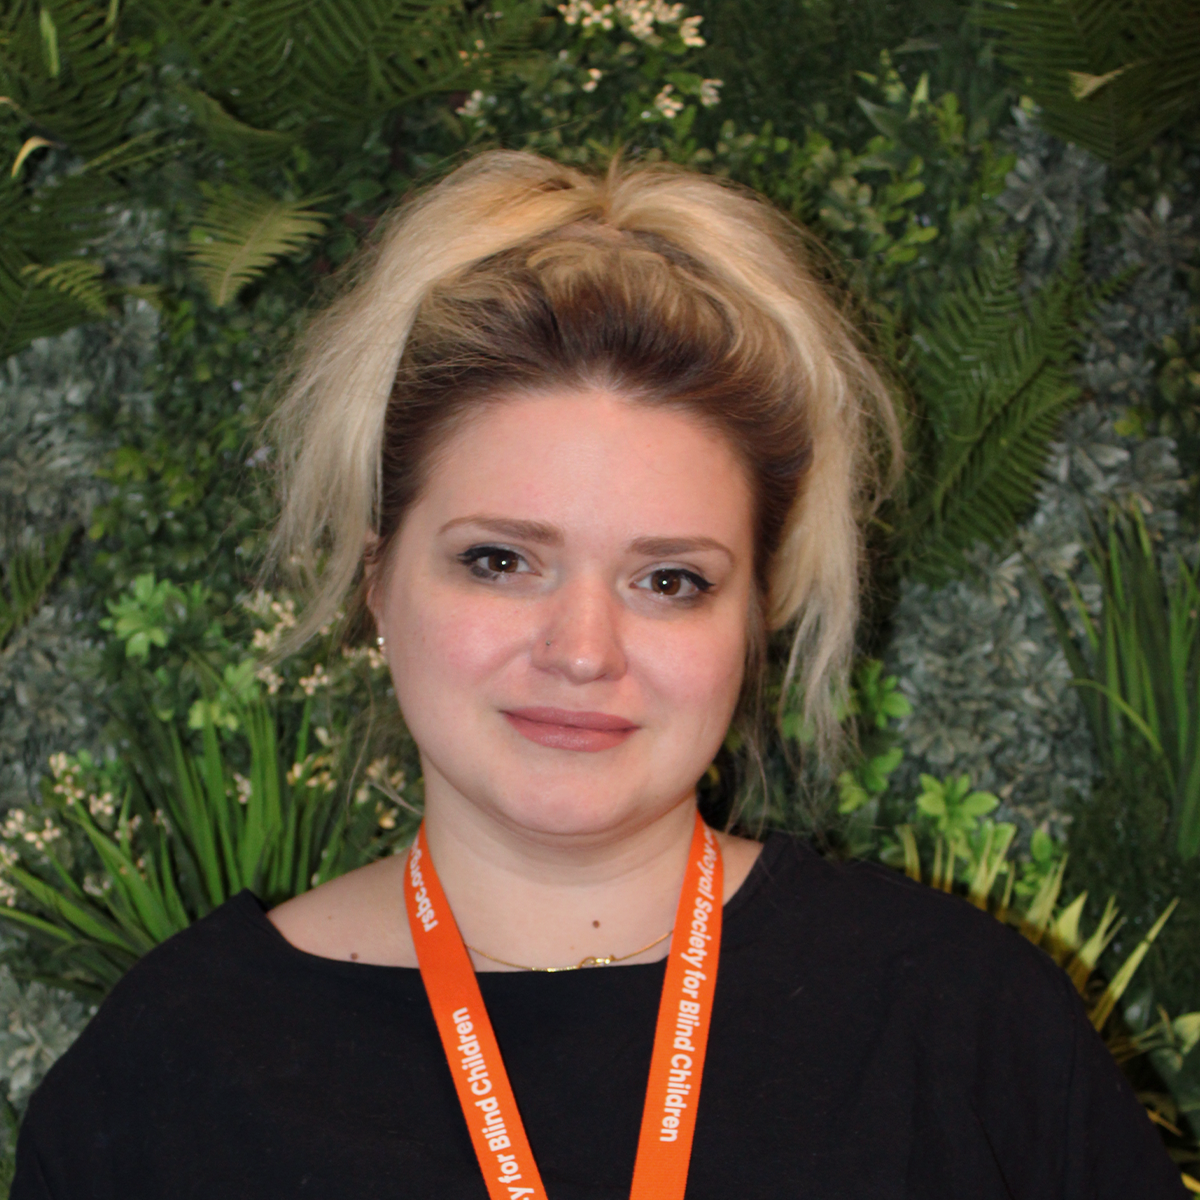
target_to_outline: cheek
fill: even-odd
[[[395,642],[393,660],[400,684],[405,680],[419,680],[445,691],[489,677],[529,645],[524,619],[514,606],[497,604],[490,597],[456,593],[438,595],[433,588],[425,592],[425,602],[415,592],[398,598],[393,627]]]
[[[724,726],[736,705],[744,673],[746,646],[745,624],[740,620],[727,620],[704,628],[650,631],[636,657],[641,664],[641,673],[648,687],[665,707],[680,715],[690,714],[695,724]]]

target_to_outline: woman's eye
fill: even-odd
[[[712,585],[709,581],[694,572],[679,568],[657,568],[644,577],[639,586],[645,584],[643,588],[663,597],[685,599],[694,598],[711,589]]]
[[[482,578],[491,578],[501,575],[518,573],[523,559],[518,553],[501,547],[484,546],[472,548],[459,555],[459,560],[470,567],[472,573]]]

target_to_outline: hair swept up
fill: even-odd
[[[492,271],[505,277],[486,294],[492,310],[522,287],[540,289],[553,305],[556,282],[573,260],[544,250],[558,243],[608,245],[608,255],[576,255],[593,293],[614,297],[634,279],[646,281],[669,321],[699,295],[707,311],[718,310],[726,344],[713,371],[774,393],[775,426],[801,429],[803,464],[793,473],[760,591],[762,621],[771,629],[794,627],[787,676],[801,686],[805,713],[824,748],[837,730],[834,714],[852,656],[862,567],[861,521],[900,459],[899,425],[889,394],[850,326],[806,264],[806,235],[754,193],[704,175],[670,166],[613,164],[606,175],[593,175],[523,152],[482,153],[393,211],[353,269],[339,298],[312,321],[300,343],[271,431],[279,452],[283,504],[271,560],[296,571],[312,594],[296,633],[297,642],[331,621],[357,580],[387,506],[385,441],[404,388],[404,364],[419,353],[427,324],[436,350],[447,344],[465,360],[493,352],[464,327],[462,352],[450,338],[459,290],[477,295]],[[657,273],[629,264],[655,247],[664,264]],[[731,414],[745,424],[757,417]]]

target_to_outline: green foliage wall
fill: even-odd
[[[1130,921],[1113,948],[1124,956],[1175,893],[1186,902],[1150,953],[1147,979],[1174,1011],[1196,1006],[1195,872],[1163,861],[1147,814],[1098,780],[1098,762],[1036,581],[1074,581],[1089,604],[1099,599],[1084,556],[1089,521],[1110,501],[1139,504],[1164,549],[1195,547],[1197,502],[1200,149],[1177,129],[1119,170],[1044,131],[1028,80],[1004,66],[982,5],[705,0],[696,6],[505,3],[502,16],[432,0],[342,8],[331,39],[316,30],[326,6],[166,4],[12,0],[2,8],[0,146],[18,169],[0,182],[0,307],[8,356],[0,373],[0,556],[71,531],[65,569],[43,607],[0,649],[0,808],[39,810],[50,753],[88,751],[100,776],[117,778],[131,745],[118,728],[148,704],[198,749],[214,694],[204,670],[266,692],[290,747],[312,694],[337,672],[326,647],[293,662],[273,684],[259,655],[266,628],[250,602],[273,509],[269,453],[259,433],[282,358],[306,311],[392,203],[481,147],[504,144],[597,166],[615,151],[707,169],[760,189],[829,244],[828,270],[910,403],[913,472],[872,531],[877,577],[864,644],[888,664],[858,691],[859,716],[882,696],[891,706],[841,780],[816,780],[841,843],[872,854],[930,777],[963,776],[1001,801],[994,817],[1018,825],[1022,871],[1042,871],[1031,833],[1071,839],[1068,877],[1100,904],[1114,888]],[[403,730],[357,725],[348,709],[391,703],[381,680],[355,691],[343,676],[345,721],[321,717],[340,786],[356,798],[379,763],[358,811],[382,850],[404,831],[420,788]],[[88,1013],[77,1001],[0,974],[0,1006],[13,1014],[0,1075],[13,1105]],[[767,762],[772,816],[795,826],[813,818],[784,748],[804,741],[794,717]],[[972,376],[972,279],[1005,327],[1023,332]],[[987,487],[949,486],[972,472],[948,470],[965,435],[992,476],[1017,483],[1000,521]],[[15,942],[9,953],[17,975],[55,965]],[[1031,362],[1046,382],[1031,406],[1018,378]],[[235,729],[215,734],[241,775]],[[259,68],[288,45],[289,65],[278,75]],[[73,217],[45,236],[46,206]],[[186,600],[153,607],[167,580]],[[101,89],[110,106],[78,105]]]

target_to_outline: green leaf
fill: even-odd
[[[1050,444],[1066,411],[1080,393],[1071,373],[1077,328],[1101,296],[1082,285],[1077,253],[1059,274],[1028,302],[1021,297],[1016,241],[1010,241],[943,299],[933,323],[915,331],[908,363],[925,418],[913,476],[914,497],[900,532],[900,553],[907,571],[935,585],[963,570],[965,551],[978,542],[999,546],[1009,539],[1034,499]]]
[[[152,572],[137,577],[126,594],[107,604],[111,616],[100,621],[101,627],[114,633],[126,643],[126,657],[142,661],[148,656],[151,646],[166,647],[169,641],[168,624],[168,608],[173,605],[186,606],[186,594],[169,580],[157,581]]]
[[[1108,162],[1125,165],[1144,153],[1163,131],[1193,119],[1200,102],[1200,8],[1189,0],[1140,0],[1136,5],[1112,0],[993,0],[982,13],[983,22],[1000,33],[998,51],[1023,79],[1023,87],[1039,107],[1039,120],[1052,132],[1087,149]]]
[[[999,804],[999,799],[991,793],[977,791],[969,794],[961,803],[961,810],[972,816],[981,816],[995,809]]]
[[[946,815],[947,809],[945,800],[943,796],[934,792],[927,791],[918,796],[916,802],[918,809],[929,816],[942,817]]]
[[[296,134],[276,130],[255,128],[232,115],[217,99],[198,89],[177,83],[173,91],[190,111],[197,124],[206,135],[210,143],[224,153],[242,158],[252,165],[268,165],[284,158],[291,153],[297,142]]]
[[[26,138],[17,154],[10,169],[10,177],[15,178],[19,175],[22,166],[31,153],[38,149],[51,147],[55,144],[49,139],[37,136]]]
[[[12,635],[32,618],[41,606],[59,570],[74,530],[66,529],[55,535],[43,546],[36,546],[17,551],[4,566],[4,584],[0,591],[0,649],[4,646]]]
[[[205,188],[208,203],[190,232],[190,254],[194,270],[216,304],[223,306],[235,299],[240,290],[262,274],[277,260],[298,251],[322,231],[326,216],[308,207],[306,201],[287,202],[259,192],[239,192],[230,187],[219,188]]]
[[[232,0],[226,4],[179,4],[166,0],[147,0],[146,11],[171,34],[187,55],[201,87],[239,121],[261,130],[308,128],[320,136],[335,136],[345,124],[367,122],[418,98],[477,87],[508,53],[525,48],[533,22],[541,16],[541,5],[515,0],[504,5],[503,20],[494,20],[490,9],[472,10],[440,0],[362,0],[349,4],[342,0]]]
[[[1157,937],[1179,903],[1177,896],[1166,908],[1118,970],[1090,1014],[1093,1027],[1098,1031],[1102,1029],[1113,1009],[1127,988],[1129,983]]]
[[[39,23],[47,69],[52,78],[57,78],[61,71],[57,29],[51,13],[46,7],[40,9]]]
[[[1034,830],[1030,840],[1030,855],[1037,863],[1046,863],[1050,861],[1054,852],[1054,844],[1048,833],[1043,828]]]
[[[869,801],[871,795],[859,783],[853,772],[847,770],[838,775],[839,806],[837,811],[842,814],[847,814],[855,812]]]
[[[894,746],[882,754],[870,757],[861,767],[861,779],[863,787],[871,794],[880,794],[886,789],[889,777],[903,759],[905,753],[901,747]]]
[[[106,316],[108,309],[107,296],[102,284],[103,264],[92,260],[76,258],[45,266],[28,265],[24,271],[35,283],[69,296],[89,312],[99,317]]]
[[[1183,859],[1200,856],[1200,572],[1179,560],[1169,583],[1138,508],[1127,511],[1111,508],[1106,531],[1095,527],[1090,561],[1101,586],[1101,611],[1097,620],[1074,598],[1086,633],[1079,639],[1044,581],[1040,585],[1046,608],[1072,671],[1099,757],[1109,777],[1134,793],[1149,785],[1170,799],[1175,850]]]
[[[894,141],[903,141],[905,118],[893,109],[872,102],[860,97],[858,103],[863,112],[874,127],[886,137]]]

